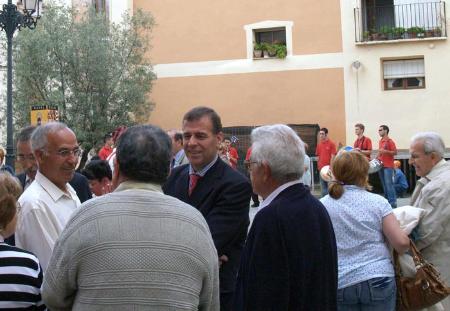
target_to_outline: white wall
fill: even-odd
[[[110,21],[116,23],[120,23],[122,19],[123,14],[128,12],[128,13],[132,14],[133,8],[133,2],[128,0],[110,0],[109,11]]]
[[[447,113],[450,102],[450,88],[448,82],[450,78],[450,43],[446,40],[422,41],[380,44],[376,45],[355,45],[353,9],[360,2],[356,0],[341,0],[342,30],[343,36],[344,70],[346,105],[346,122],[347,144],[352,144],[354,140],[354,123],[361,122],[366,125],[366,134],[373,140],[375,150],[379,139],[377,131],[379,125],[384,124],[388,125],[391,130],[390,136],[397,144],[398,148],[405,149],[409,148],[409,140],[414,133],[421,131],[435,131],[442,135],[447,147],[450,147],[450,124]],[[425,64],[426,89],[383,91],[382,81],[381,58],[392,57],[405,57],[408,56],[423,56]],[[359,70],[352,69],[352,63],[357,60],[362,64]],[[447,20],[447,30],[449,25]]]

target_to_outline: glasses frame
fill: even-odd
[[[54,154],[60,157],[65,159],[68,158],[73,155],[74,156],[78,158],[81,156],[82,150],[82,149],[78,147],[71,150],[69,149],[64,149],[52,152],[50,152],[47,150],[44,151],[48,154]]]

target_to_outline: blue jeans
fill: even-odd
[[[395,208],[397,207],[397,203],[396,194],[393,182],[394,170],[393,168],[382,168],[378,173],[383,188],[384,194],[386,198],[392,207]]]
[[[320,177],[319,177],[321,189],[321,197],[323,197],[327,195],[328,193],[328,182],[327,182]]]
[[[337,296],[337,311],[395,311],[396,307],[396,286],[394,277],[377,277],[342,289],[338,289]]]

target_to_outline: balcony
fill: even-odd
[[[363,0],[361,8],[354,8],[355,34],[355,42],[360,44],[392,42],[407,41],[444,39],[447,37],[446,26],[445,2],[440,1],[436,2],[426,2],[405,4],[377,5],[375,0]],[[390,1],[381,1],[385,3]]]

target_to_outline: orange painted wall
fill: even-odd
[[[205,105],[213,108],[221,115],[224,126],[257,125],[280,123],[311,124],[317,123],[328,128],[332,140],[345,144],[345,126],[343,69],[322,69],[318,70],[310,70],[207,76],[158,79],[155,83],[151,96],[156,105],[148,122],[166,129],[173,128],[180,128],[183,115],[192,107],[200,105]]]
[[[139,8],[152,13],[155,18],[157,24],[154,29],[151,42],[153,46],[150,56],[154,64],[246,58],[246,38],[243,26],[249,24],[267,20],[274,20],[293,21],[293,55],[341,52],[342,48],[340,13],[340,0],[287,0],[279,1],[257,0],[218,0],[214,1],[200,0],[194,1],[172,0],[134,0],[133,5],[135,10]]]

